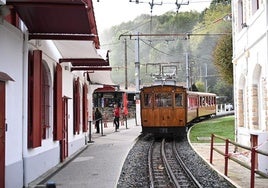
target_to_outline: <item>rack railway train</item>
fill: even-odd
[[[186,134],[189,125],[194,121],[202,118],[206,118],[216,114],[216,94],[210,93],[197,92],[189,91],[185,88],[181,86],[171,85],[151,85],[153,86],[144,87],[140,90],[141,108],[141,119],[142,131],[143,133],[164,134],[176,136],[181,136]]]

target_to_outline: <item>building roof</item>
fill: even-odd
[[[94,42],[92,41],[78,41],[54,40],[53,42],[58,50],[62,57],[59,61],[60,63],[69,62],[72,64],[72,70],[86,70],[84,71],[93,70],[111,70],[111,67],[106,67],[109,66],[109,60],[108,51],[106,50],[96,50],[94,46]]]
[[[59,61],[59,63],[70,62],[72,65],[71,71],[92,71],[90,72],[103,71],[109,72],[113,69],[109,65],[109,58],[108,51],[102,50],[99,49],[99,41],[93,7],[92,0],[7,0],[6,2],[9,7],[15,10],[28,29],[29,35],[29,39],[44,40],[52,40],[62,57]],[[95,81],[102,84],[101,80],[110,84],[111,80],[106,80],[111,76],[105,76],[100,80]],[[107,74],[111,73],[104,73]]]
[[[29,39],[42,39],[46,40],[50,39],[55,40],[94,40],[96,48],[99,48],[99,41],[95,19],[94,11],[93,9],[92,0],[7,0],[6,2],[12,9],[13,7],[28,29],[29,33]]]

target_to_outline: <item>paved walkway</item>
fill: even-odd
[[[91,143],[88,144],[81,152],[74,156],[70,156],[64,163],[59,165],[43,176],[39,178],[34,182],[32,182],[30,187],[46,187],[47,184],[59,188],[111,188],[115,187],[119,178],[124,161],[127,156],[129,151],[135,143],[135,142],[141,131],[141,126],[136,126],[135,119],[130,119],[128,122],[128,129],[124,126],[120,126],[119,131],[116,133],[112,123],[108,123],[107,127],[103,129],[103,134],[92,133]]]

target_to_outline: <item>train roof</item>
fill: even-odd
[[[216,94],[214,93],[202,92],[188,91],[187,92],[187,93],[193,95],[206,96],[216,96]]]
[[[152,88],[167,87],[179,88],[185,90],[186,90],[187,94],[193,95],[204,96],[216,96],[216,94],[215,93],[201,92],[191,91],[187,90],[184,86],[172,85],[153,85],[149,86],[145,86],[139,90],[141,91]]]
[[[145,86],[140,89],[141,90],[148,88],[152,88],[161,87],[174,87],[178,88],[187,89],[185,87],[176,85],[153,85],[149,86]]]

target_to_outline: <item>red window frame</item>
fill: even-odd
[[[42,101],[42,109],[41,107],[42,115],[42,139],[46,139],[49,138],[49,134],[50,122],[49,123],[50,117],[50,111],[49,113],[50,105],[50,90],[49,75],[47,70],[44,65],[44,63],[42,63],[42,98],[41,103]]]

